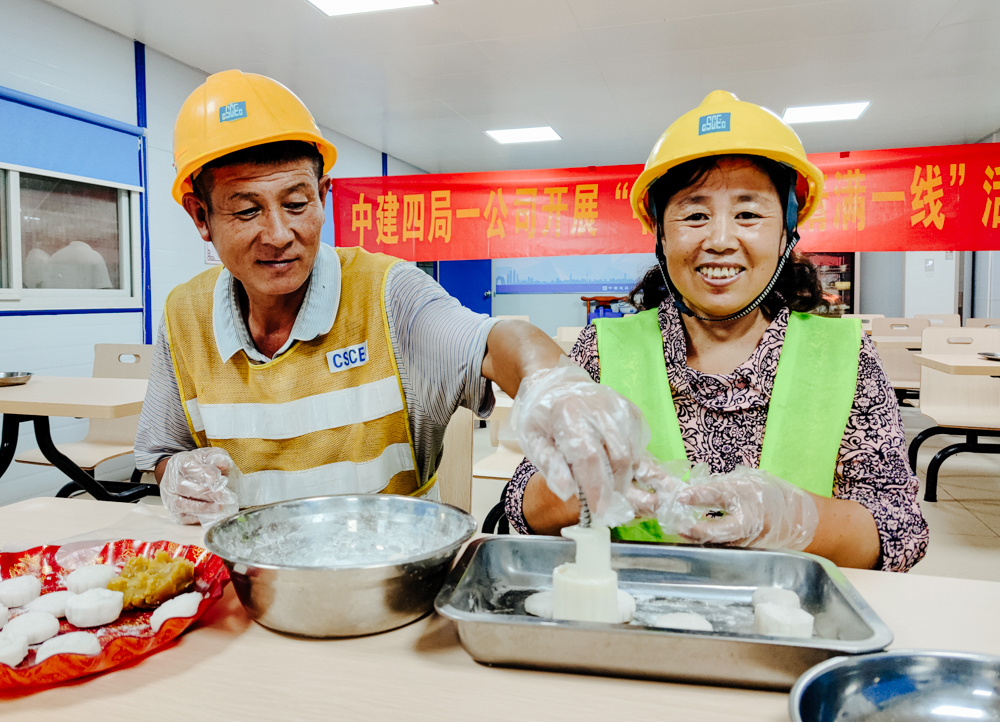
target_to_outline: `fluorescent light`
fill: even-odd
[[[502,144],[547,141],[561,140],[561,138],[550,126],[526,128],[495,130],[489,130],[485,132],[496,141]]]
[[[436,0],[306,0],[328,16],[332,16],[365,13],[411,7],[437,4]]]
[[[841,120],[856,120],[868,108],[870,102],[796,107],[787,108],[781,118],[788,124]]]

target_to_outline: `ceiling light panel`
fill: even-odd
[[[365,13],[437,4],[435,0],[306,0],[328,16],[334,16]]]
[[[561,137],[549,126],[539,127],[514,129],[490,130],[485,133],[497,142],[502,144],[536,142],[561,140]]]
[[[785,122],[791,124],[843,120],[857,120],[869,106],[870,102],[840,104],[796,107],[787,108],[782,117]]]

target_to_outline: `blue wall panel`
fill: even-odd
[[[138,139],[135,134],[124,132],[61,114],[0,98],[0,162],[136,186],[142,186],[139,166]]]

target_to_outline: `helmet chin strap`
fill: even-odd
[[[659,268],[667,288],[671,293],[675,307],[682,313],[702,321],[719,322],[727,322],[742,318],[753,312],[770,295],[794,249],[800,239],[797,229],[798,204],[796,194],[796,172],[790,168],[793,177],[790,187],[785,222],[787,241],[785,250],[779,259],[775,272],[766,287],[752,302],[736,313],[720,318],[713,318],[697,315],[685,304],[667,273],[666,262],[661,239],[657,239],[656,254]],[[655,207],[651,198],[650,205],[655,219]]]

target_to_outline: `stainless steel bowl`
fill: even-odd
[[[909,650],[831,659],[810,669],[798,679],[790,694],[790,717],[793,722],[896,722],[971,720],[994,722],[1000,720],[1000,658],[982,655],[918,650]]]
[[[24,384],[28,382],[33,374],[30,372],[0,372],[0,387],[5,386],[12,386]]]
[[[372,634],[400,627],[428,613],[460,547],[476,532],[475,518],[456,507],[411,497],[387,495],[346,495],[298,499],[255,508],[227,518],[206,531],[206,547],[225,561],[241,602],[253,619],[274,630],[311,637],[339,637]]]

